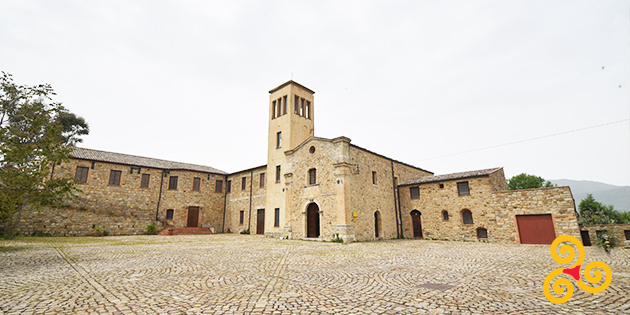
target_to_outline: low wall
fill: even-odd
[[[589,236],[591,244],[595,246],[597,239],[597,231],[606,231],[617,239],[618,243],[618,246],[630,246],[630,239],[627,238],[625,231],[630,231],[630,224],[600,224],[596,225],[580,225],[580,231],[588,231]]]

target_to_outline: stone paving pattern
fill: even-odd
[[[542,291],[543,280],[550,271],[562,267],[550,258],[549,245],[532,245],[412,240],[395,240],[345,244],[273,239],[252,235],[217,235],[140,236],[28,238],[0,242],[0,314],[340,314],[630,314],[630,249],[617,248],[609,256],[597,247],[586,247],[586,261],[601,260],[611,267],[613,274],[612,285],[601,294],[586,293],[576,286],[573,297],[566,304],[556,305],[546,300]]]

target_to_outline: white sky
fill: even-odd
[[[82,147],[212,166],[230,173],[266,163],[268,91],[292,78],[315,92],[315,136],[323,137],[348,136],[355,144],[381,154],[441,174],[503,166],[508,178],[523,172],[553,179],[594,180],[616,185],[630,185],[630,125],[629,121],[544,139],[434,159],[430,158],[553,134],[630,118],[630,1],[272,1],[49,1],[1,0],[0,5],[0,70],[13,74],[17,84],[51,83],[58,95],[55,99],[89,122],[91,130]]]

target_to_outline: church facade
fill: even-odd
[[[51,176],[73,176],[83,193],[62,207],[25,211],[17,225],[19,233],[26,234],[76,235],[86,234],[98,227],[112,234],[139,234],[152,222],[160,228],[200,227],[209,229],[213,232],[258,234],[270,237],[327,240],[339,237],[346,242],[398,238],[420,238],[528,243],[550,243],[557,235],[566,234],[580,237],[575,206],[569,187],[558,187],[508,192],[502,168],[434,176],[432,172],[392,159],[353,144],[347,136],[327,139],[314,136],[315,103],[313,91],[292,80],[270,90],[267,164],[230,174],[210,167],[75,147],[69,162],[53,166]]]

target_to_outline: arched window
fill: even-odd
[[[174,211],[173,209],[168,209],[166,212],[166,219],[169,220],[173,219]]]
[[[442,214],[443,221],[447,221],[449,220],[449,216],[448,211],[444,210],[443,209]]]
[[[473,219],[471,211],[467,209],[465,209],[461,211],[462,216],[463,224],[473,224]]]
[[[480,239],[487,239],[487,229],[483,228],[478,228],[477,231],[477,238]]]

